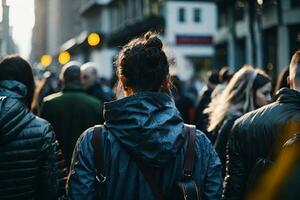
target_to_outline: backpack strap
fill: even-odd
[[[194,151],[196,132],[196,127],[193,125],[188,125],[184,124],[184,138],[188,138],[188,145],[187,149],[185,153],[184,164],[182,172],[183,174],[183,178],[190,178],[192,174],[194,157],[195,151]],[[163,194],[155,180],[153,171],[151,169],[141,162],[137,160],[136,162],[139,168],[143,174],[145,178],[149,184],[153,193],[154,193],[155,197],[156,200],[161,200],[165,199]]]
[[[148,167],[143,164],[139,161],[136,161],[137,164],[139,168],[143,174],[149,185],[154,195],[156,200],[163,200],[165,199],[163,194],[157,183],[154,178],[154,174],[152,170]]]
[[[93,146],[94,150],[94,157],[96,172],[96,179],[99,183],[103,183],[106,181],[106,177],[104,174],[104,153],[103,149],[104,145],[103,137],[100,135],[102,126],[101,125],[98,125],[94,126],[92,141]]]
[[[195,125],[189,125],[185,124],[184,127],[185,133],[188,137],[188,147],[185,154],[183,170],[182,171],[183,178],[191,177],[192,176],[194,159],[195,152],[194,148],[195,144],[196,133],[196,129]]]

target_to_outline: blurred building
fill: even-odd
[[[83,30],[83,26],[81,20],[81,16],[79,12],[79,6],[80,0],[35,0],[35,25],[32,32],[32,49],[30,59],[32,63],[39,62],[42,55],[47,54],[53,56],[53,64],[57,64],[57,55],[61,52],[61,48],[62,44],[81,33]]]
[[[96,0],[82,1],[76,0],[71,3],[76,11],[75,16],[70,13],[70,15],[65,14],[65,18],[73,18],[78,15],[80,15],[79,25],[70,21],[72,28],[80,26],[82,32],[71,31],[72,34],[66,34],[70,37],[64,42],[60,41],[60,47],[54,46],[57,50],[70,52],[72,58],[82,62],[91,61],[98,63],[99,67],[99,74],[109,79],[113,73],[113,61],[120,47],[134,37],[141,35],[149,30],[158,31],[166,45],[169,56],[176,58],[176,65],[173,69],[184,79],[189,79],[195,71],[212,67],[212,59],[214,56],[214,50],[212,42],[216,29],[217,18],[216,11],[216,7],[213,1],[203,0]],[[90,33],[97,33],[100,37],[100,43],[94,46],[88,44]],[[60,32],[64,32],[64,29],[52,29],[52,37]],[[47,23],[54,23],[62,19],[56,14],[57,19]],[[55,40],[49,38],[48,41],[52,43]],[[57,0],[52,0],[51,2],[62,2]],[[51,55],[54,52],[48,51]]]
[[[300,49],[300,0],[217,0],[218,12],[218,31],[214,39],[215,43],[216,55],[215,59],[216,65],[221,66],[227,65],[236,70],[246,63],[261,67],[268,71],[273,76],[277,75],[281,68],[288,65],[292,54],[298,49]]]
[[[6,0],[2,0],[2,20],[0,23],[0,57],[2,58],[8,54],[13,54],[17,52],[17,48],[12,38],[12,27],[9,26],[9,7],[6,3]]]

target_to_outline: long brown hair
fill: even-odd
[[[203,112],[209,113],[209,123],[208,130],[209,132],[213,130],[222,123],[228,114],[242,114],[246,113],[255,109],[254,94],[253,90],[254,90],[253,86],[258,74],[261,76],[268,76],[261,70],[255,69],[250,65],[246,65],[236,72],[222,93],[218,98],[214,98],[207,109]],[[259,87],[263,86],[264,84],[260,86]]]

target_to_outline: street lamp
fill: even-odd
[[[41,56],[40,61],[41,65],[44,67],[48,67],[52,62],[52,57],[50,55],[44,54],[46,55]]]
[[[71,57],[69,52],[68,51],[64,51],[60,53],[58,57],[58,62],[62,65],[63,65],[69,62]]]
[[[88,44],[91,46],[97,46],[100,42],[101,41],[100,37],[98,33],[91,33],[90,35],[89,33],[88,40]]]
[[[257,2],[261,7],[263,4],[263,0],[257,0]]]

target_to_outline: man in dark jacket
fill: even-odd
[[[251,179],[250,175],[259,158],[270,158],[275,153],[274,148],[278,147],[280,148],[285,141],[282,135],[286,135],[287,130],[286,127],[290,124],[295,124],[299,125],[300,121],[300,51],[297,51],[292,58],[290,65],[289,80],[291,89],[285,88],[281,90],[277,93],[276,102],[249,113],[243,116],[237,120],[232,130],[228,146],[228,151],[226,175],[224,187],[224,199],[244,199],[247,191],[246,190],[249,179]],[[300,130],[294,130],[289,134],[293,134],[294,132]]]
[[[63,67],[60,78],[63,82],[64,86],[62,92],[56,93],[52,95],[48,96],[44,98],[44,103],[41,110],[41,116],[49,121],[52,125],[57,135],[57,137],[62,147],[63,153],[65,157],[68,167],[70,164],[73,150],[76,142],[81,133],[86,129],[92,126],[103,122],[102,111],[102,103],[97,99],[93,97],[86,94],[82,88],[80,84],[80,67],[78,63],[74,62],[70,62]]]

